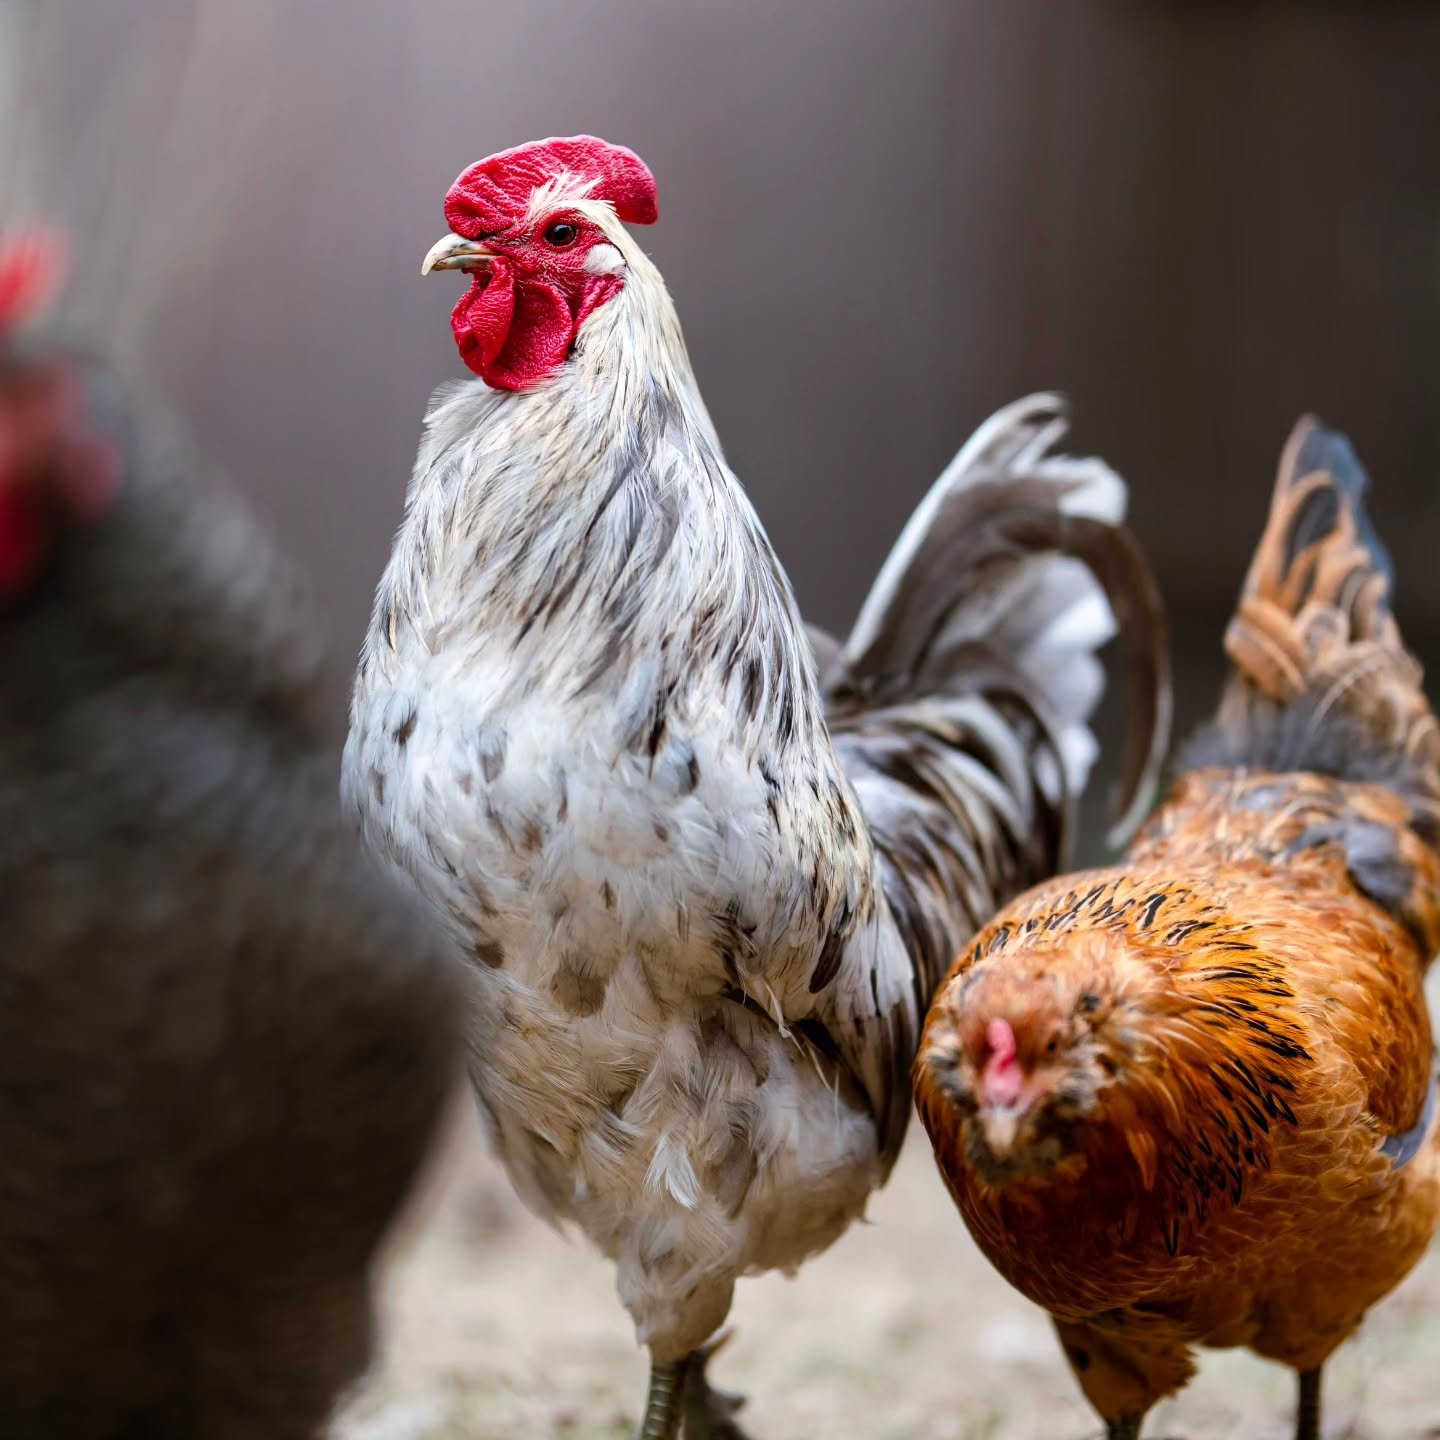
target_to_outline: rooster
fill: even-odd
[[[110,373],[30,330],[61,273],[57,244],[40,235],[0,243],[0,829],[0,1283],[6,1331],[0,1350],[0,1432],[9,1440],[240,1440],[312,1440],[367,1359],[371,1329],[369,1267],[422,1159],[456,1070],[448,955],[413,899],[376,872],[340,818],[320,651],[291,575],[236,505],[200,482],[187,449],[139,418]]]
[[[644,1440],[737,1434],[728,1400],[709,1390],[703,1363],[742,1273],[795,1266],[842,1234],[893,1164],[911,1107],[908,1073],[926,1000],[953,950],[1004,897],[1055,868],[1094,747],[1085,724],[1103,680],[1094,652],[1120,619],[1138,660],[1134,791],[1163,743],[1167,682],[1155,587],[1120,519],[1125,487],[1102,463],[1052,454],[1065,422],[1056,401],[1038,396],[997,415],[963,449],[910,521],[844,644],[803,626],[788,581],[711,428],[662,279],[625,227],[656,219],[655,180],[633,152],[587,136],[530,143],[467,168],[444,203],[451,230],[422,268],[471,272],[451,325],[473,380],[440,392],[428,416],[395,548],[380,584],[356,679],[343,791],[372,845],[409,876],[471,959],[473,1081],[493,1140],[520,1194],[545,1215],[574,1222],[617,1264],[619,1293],[652,1357]]]
[[[1270,517],[1225,641],[1234,668],[1214,722],[1192,741],[1175,787],[1117,867],[1053,880],[1014,902],[974,940],[937,993],[916,1066],[917,1102],[945,1178],[976,1240],[1007,1279],[1050,1312],[1081,1387],[1117,1440],[1138,1438],[1145,1412],[1190,1377],[1194,1345],[1245,1346],[1299,1373],[1299,1440],[1318,1440],[1322,1365],[1420,1258],[1440,1220],[1440,1162],[1432,1040],[1422,981],[1440,938],[1440,734],[1389,607],[1390,567],[1361,505],[1366,479],[1344,437],[1302,421],[1283,456]]]

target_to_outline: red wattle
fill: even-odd
[[[987,1065],[982,1078],[982,1102],[989,1105],[1012,1106],[1020,1099],[1024,1083],[1024,1075],[1018,1063],[1014,1060],[1004,1061],[993,1059]]]
[[[0,489],[0,601],[9,599],[24,591],[37,573],[45,544],[46,526],[37,494],[28,487],[9,486]]]
[[[512,326],[516,302],[513,266],[505,259],[495,259],[489,272],[475,275],[470,287],[453,309],[451,319],[452,329],[462,360],[472,371],[483,376],[504,348]]]
[[[578,322],[561,292],[544,281],[529,277],[517,283],[514,267],[507,259],[494,260],[489,278],[479,277],[452,312],[452,329],[463,363],[493,387],[508,390],[526,390],[540,381],[568,356]]]
[[[562,294],[549,284],[528,279],[517,287],[514,319],[505,347],[483,374],[488,383],[498,388],[517,391],[528,389],[544,378],[567,357],[574,337],[575,321]]]

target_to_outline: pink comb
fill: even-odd
[[[987,1024],[986,1037],[990,1052],[982,1074],[982,1099],[984,1103],[1005,1106],[1014,1105],[1019,1099],[1024,1085],[1024,1074],[1017,1060],[1018,1046],[1012,1025],[1004,1018],[994,1018]]]
[[[452,231],[471,240],[508,228],[524,215],[533,191],[566,171],[594,183],[587,196],[612,203],[619,218],[630,224],[651,224],[658,218],[657,187],[651,171],[633,151],[587,135],[536,141],[497,153],[470,166],[456,180],[445,198],[445,217]]]

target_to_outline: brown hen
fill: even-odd
[[[1319,1436],[1320,1367],[1422,1255],[1440,1222],[1440,1145],[1436,1142],[1434,1056],[1422,981],[1440,936],[1440,732],[1388,606],[1389,565],[1360,504],[1366,480],[1346,440],[1302,421],[1282,461],[1268,523],[1225,641],[1234,668],[1214,722],[1192,742],[1173,790],[1119,864],[1040,885],[998,915],[958,960],[932,1007],[915,1071],[919,1108],[947,1183],[976,1240],[1008,1280],[1051,1313],[1076,1377],[1115,1440],[1137,1438],[1147,1410],[1190,1378],[1194,1345],[1245,1346],[1298,1372],[1300,1440]]]

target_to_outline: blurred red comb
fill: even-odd
[[[0,338],[17,328],[36,315],[52,300],[62,284],[67,267],[67,246],[59,232],[38,228],[23,228],[0,233]]]
[[[472,239],[507,227],[523,214],[534,190],[566,171],[592,183],[588,196],[612,203],[621,220],[633,224],[651,224],[658,218],[657,187],[652,172],[632,150],[591,136],[582,135],[531,142],[496,154],[469,166],[455,181],[445,199],[445,216],[453,232]]]
[[[79,385],[62,364],[42,359],[16,365],[13,356],[4,356],[6,367],[0,382],[0,605],[25,592],[41,569],[55,526],[46,509],[51,497],[58,497],[70,516],[84,522],[104,515],[120,488],[121,470],[118,455],[107,441],[90,435],[80,423]],[[0,231],[0,347],[54,298],[67,271],[67,245],[59,233],[34,226]]]

